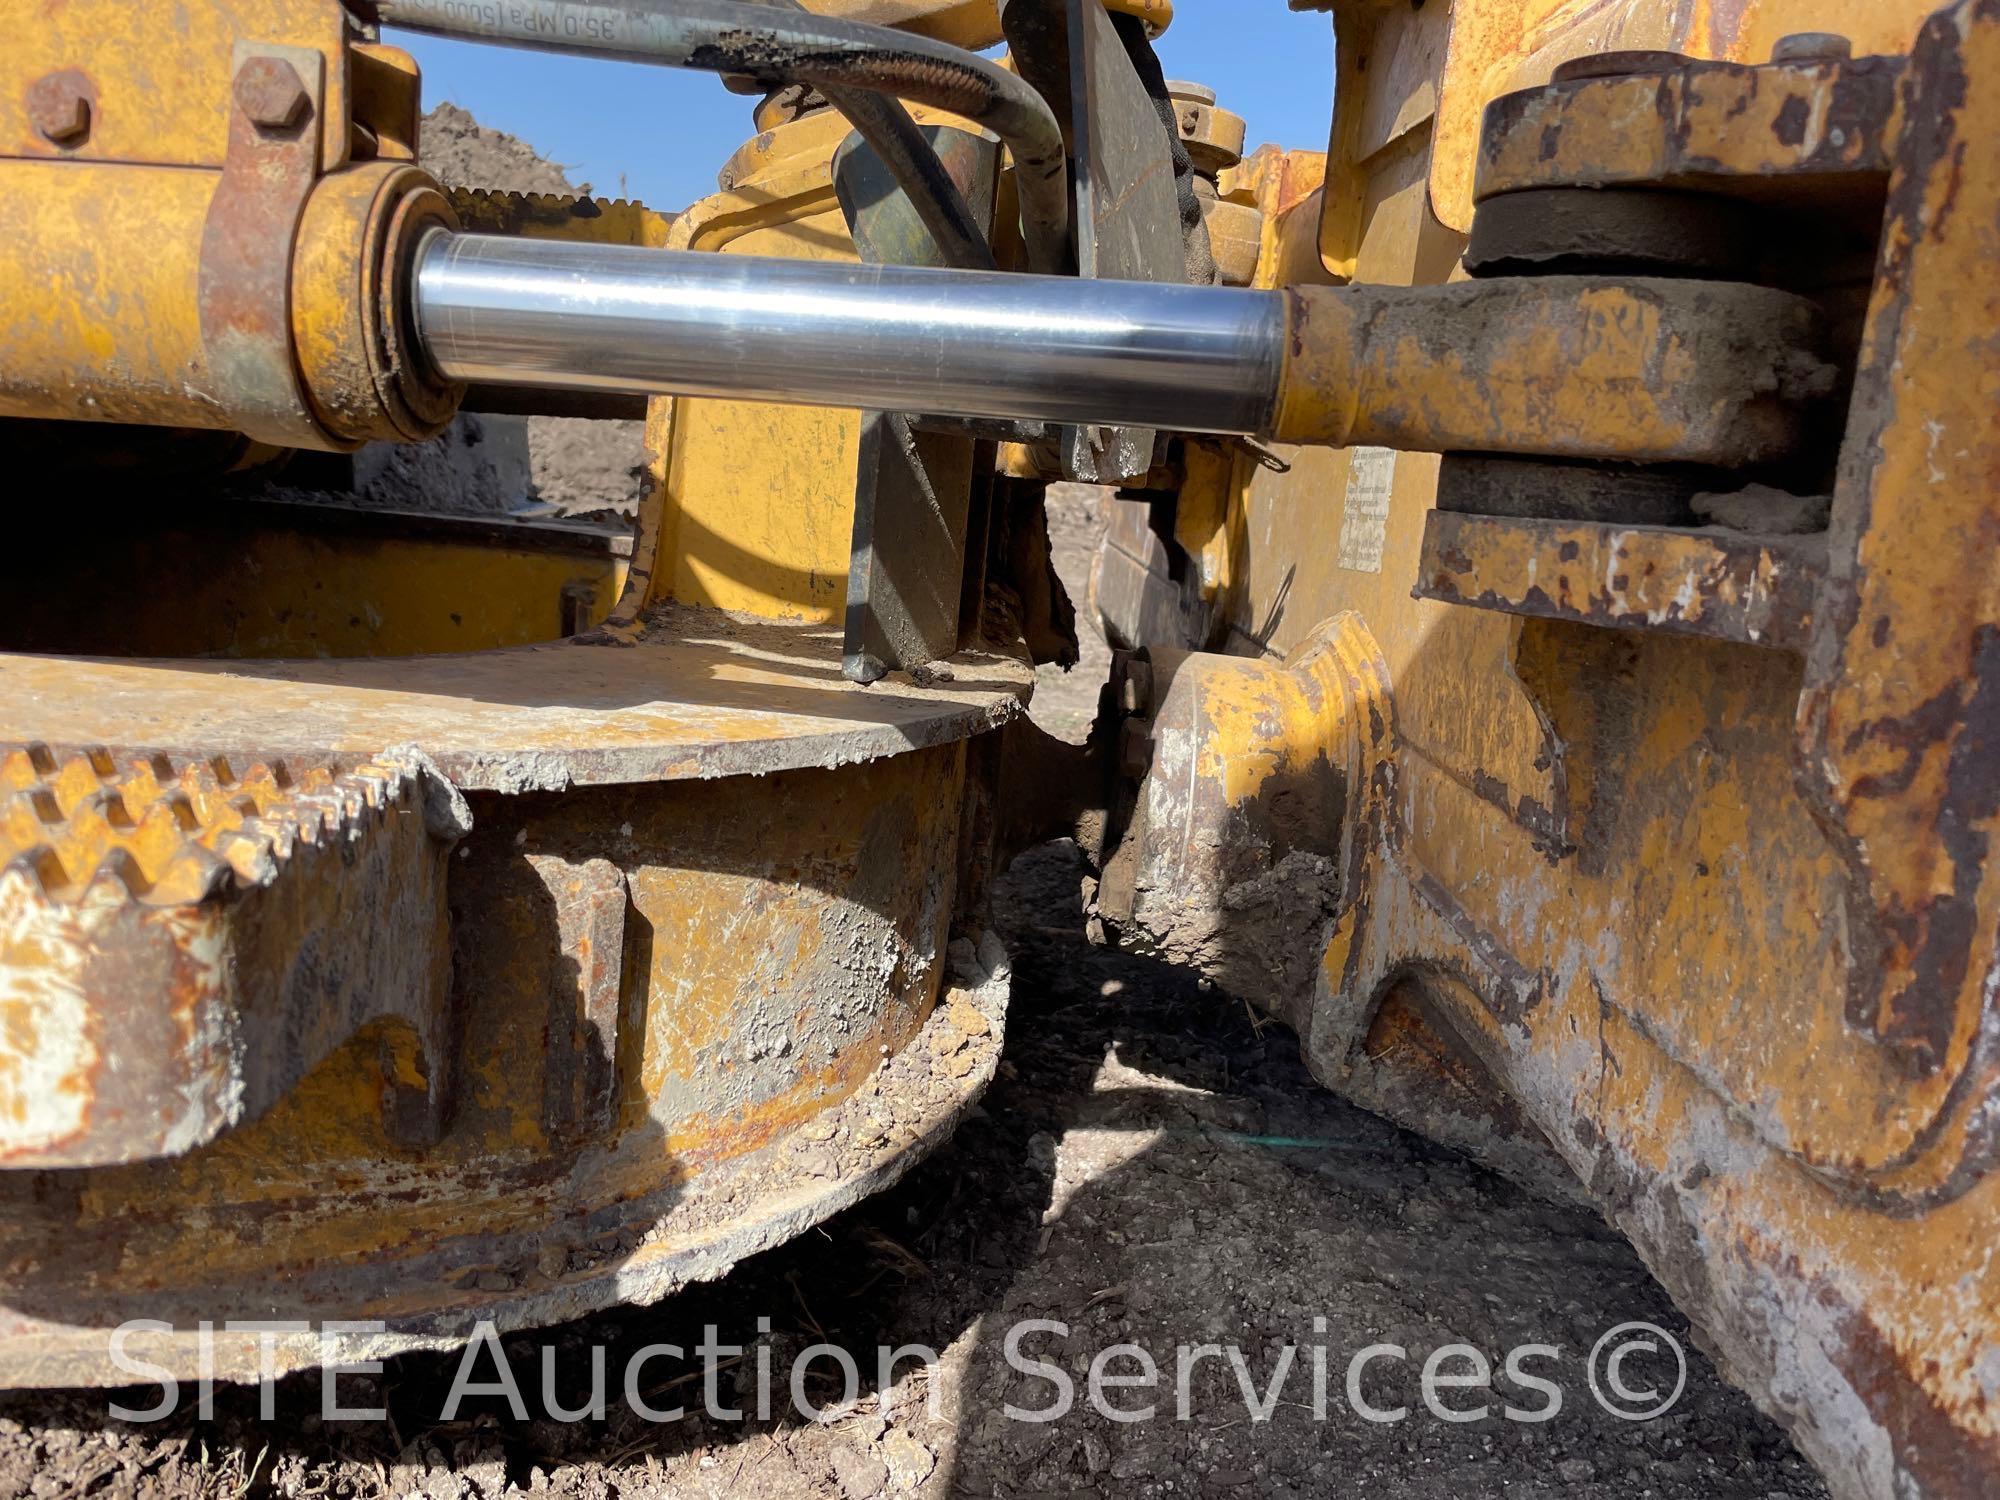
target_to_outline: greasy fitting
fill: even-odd
[[[412,166],[391,161],[355,166],[320,181],[307,204],[294,257],[293,334],[302,378],[316,418],[340,442],[421,441],[439,433],[455,413],[465,387],[437,377],[415,346],[409,285],[419,244],[432,229],[457,229],[457,218],[431,176]]]

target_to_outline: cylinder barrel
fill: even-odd
[[[1252,433],[1271,421],[1283,358],[1285,307],[1278,293],[719,255],[439,232],[422,246],[414,290],[417,336],[440,374],[453,381],[718,397],[1060,423],[1134,425],[1203,433]]]

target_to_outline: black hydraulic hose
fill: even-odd
[[[875,153],[907,196],[938,247],[949,269],[996,270],[993,253],[957,183],[950,175],[930,142],[898,99],[886,95],[826,84],[819,86],[831,105],[842,114]]]
[[[378,0],[376,9],[382,22],[419,32],[748,76],[771,85],[792,82],[886,94],[949,111],[990,129],[1007,144],[1015,159],[1024,236],[1031,270],[1052,274],[1065,268],[1069,229],[1067,162],[1060,127],[1046,102],[1019,77],[961,48],[888,28],[784,11],[740,0],[628,0],[624,5],[578,0],[520,0],[504,5],[469,4],[464,0]]]
[[[871,148],[912,203],[913,208],[938,247],[947,268],[974,270],[997,269],[990,245],[955,180],[944,167],[935,149],[898,98],[862,89],[825,85],[819,90]],[[763,4],[795,12],[805,12],[804,0],[760,0]]]

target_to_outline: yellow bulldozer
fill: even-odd
[[[1524,1180],[1585,1192],[1631,1241],[1717,1357],[1846,1496],[1973,1498],[2000,1490],[2000,0],[1290,0],[1330,17],[1339,83],[1325,148],[1245,150],[1243,121],[1158,64],[1171,0],[13,0],[0,68],[0,454],[15,495],[89,494],[9,549],[0,596],[0,1386],[117,1385],[106,1331],[154,1368],[242,1379],[319,1363],[329,1322],[371,1322],[340,1347],[372,1358],[667,1297],[887,1186],[949,1134],[992,1076],[1005,1030],[1006,964],[987,919],[989,881],[1014,851],[1069,833],[1091,857],[1093,916],[1118,943],[1188,968],[1288,1025],[1327,1087]],[[630,202],[446,189],[418,165],[421,79],[383,27],[713,72],[753,98],[757,131],[720,169],[721,191],[670,217]],[[240,476],[438,435],[462,412],[644,417],[647,483],[630,531],[231,498]],[[1024,717],[1036,665],[1075,651],[1041,512],[1060,480],[1113,491],[1089,601],[1118,655],[1089,744],[1059,744]]]

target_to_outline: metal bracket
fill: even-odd
[[[201,327],[217,404],[245,417],[240,426],[249,437],[278,446],[324,448],[330,445],[311,414],[297,372],[292,346],[290,281],[295,239],[305,204],[319,173],[320,117],[324,99],[324,58],[316,49],[239,41],[235,48],[228,144],[224,169],[204,222],[199,292]]]
[[[1097,0],[1068,0],[1079,273],[1084,278],[1180,283],[1186,279],[1186,256],[1170,139],[1162,126],[1158,107],[1143,85],[1111,17]],[[1140,479],[1152,468],[1156,434],[1149,429],[1082,426],[1065,430],[1062,451],[1065,476],[1077,481],[1111,484]]]
[[[874,682],[894,668],[908,670],[954,654],[959,643],[974,449],[974,436],[918,430],[906,413],[865,412],[858,463],[842,672],[853,681]],[[835,156],[834,183],[861,258],[876,264],[942,264],[942,254],[874,150],[852,135]],[[945,169],[961,188],[983,231],[989,232],[998,174],[998,146],[986,138],[946,127],[925,127]]]

